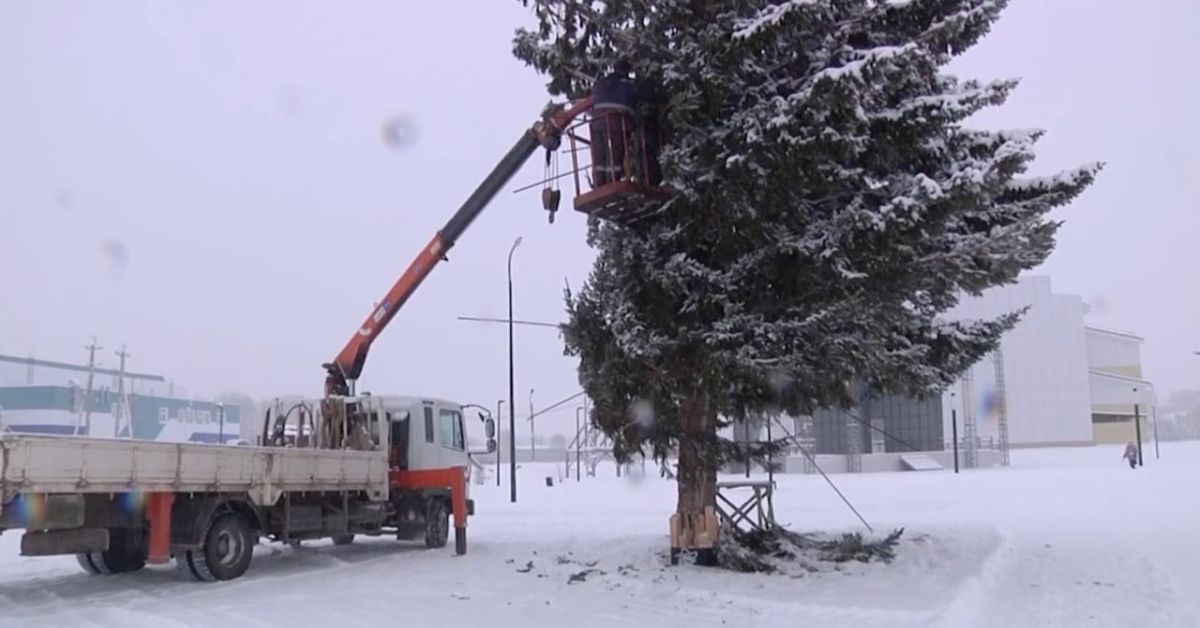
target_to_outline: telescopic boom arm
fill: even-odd
[[[593,98],[588,97],[567,108],[560,105],[549,108],[540,120],[527,130],[442,228],[420,252],[342,349],[334,361],[323,365],[327,372],[325,391],[326,395],[353,395],[353,383],[361,375],[370,346],[439,261],[446,259],[445,255],[500,190],[540,146],[553,151],[559,147],[562,135],[573,120],[591,107]]]

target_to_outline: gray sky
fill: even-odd
[[[0,311],[0,353],[31,353],[48,359],[79,360],[91,334],[108,350],[127,342],[133,369],[164,373],[197,393],[321,394],[322,370],[406,265],[538,114],[547,100],[542,79],[510,56],[511,31],[532,18],[517,0],[353,3],[334,11],[294,3],[26,2],[0,0],[0,259],[4,304]],[[1197,125],[1187,112],[1200,110],[1200,57],[1191,36],[1200,30],[1200,4],[1186,0],[1015,0],[992,34],[951,68],[962,77],[1024,79],[1006,107],[979,115],[980,126],[1045,128],[1036,174],[1103,159],[1109,165],[1092,189],[1058,216],[1066,220],[1058,249],[1039,273],[1052,275],[1056,292],[1077,293],[1095,305],[1089,322],[1143,334],[1145,373],[1163,390],[1200,386],[1200,282]],[[506,326],[459,322],[456,316],[506,316],[505,258],[514,237],[525,237],[514,257],[516,317],[561,321],[564,278],[577,287],[591,267],[582,217],[570,210],[568,183],[557,223],[548,225],[536,189],[513,195],[512,189],[542,176],[538,155],[477,221],[373,347],[359,390],[438,395],[491,406],[507,395]],[[517,409],[525,409],[531,386],[539,405],[576,393],[575,361],[565,357],[555,329],[517,328]],[[416,133],[399,150],[381,141],[384,122],[404,115]],[[553,421],[561,427],[574,420],[569,408]]]

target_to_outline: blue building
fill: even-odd
[[[160,375],[116,371],[111,369],[11,356],[0,354],[0,429],[12,432],[142,439],[175,442],[206,442],[237,441],[240,431],[240,408],[174,394],[174,386]],[[89,375],[92,381],[90,394],[86,384]]]

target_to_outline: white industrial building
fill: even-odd
[[[1136,415],[1140,420],[1143,439],[1149,438],[1157,424],[1148,420],[1156,410],[1156,396],[1152,383],[1144,379],[1140,356],[1141,337],[1128,333],[1094,327],[1087,327],[1088,348],[1089,382],[1093,428],[1093,442],[1098,443],[1117,443],[1130,441],[1136,438],[1137,431],[1133,423]]]
[[[1143,379],[1140,358],[1141,337],[1086,325],[1087,307],[1080,296],[1054,293],[1049,277],[1024,277],[1016,283],[994,288],[976,297],[968,297],[946,315],[953,319],[995,318],[1028,307],[1020,322],[1003,337],[997,354],[976,364],[961,381],[943,393],[944,433],[950,440],[956,418],[959,439],[977,437],[985,448],[1069,446],[1119,442],[1135,439],[1134,412],[1142,417],[1143,438],[1149,437],[1145,418],[1154,402],[1153,384]]]
[[[1025,310],[1016,326],[1002,337],[998,350],[980,361],[935,401],[908,400],[909,411],[877,412],[872,403],[858,409],[858,415],[795,417],[793,432],[805,442],[807,454],[787,456],[785,472],[812,473],[818,465],[827,472],[858,472],[947,468],[954,465],[954,446],[957,441],[959,465],[968,468],[1007,464],[1010,448],[1076,446],[1132,441],[1138,438],[1133,416],[1139,416],[1143,443],[1153,439],[1154,387],[1143,375],[1140,356],[1141,336],[1086,325],[1087,306],[1080,296],[1054,293],[1049,277],[1033,276],[965,298],[943,317],[950,320],[990,319]],[[905,405],[904,399],[892,397],[883,405]]]

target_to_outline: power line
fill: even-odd
[[[470,317],[458,316],[458,320],[479,322],[500,323],[509,323],[508,319],[489,318],[481,317]],[[511,322],[515,325],[522,325],[537,326],[559,328],[559,324],[532,321],[514,320]]]
[[[912,451],[921,451],[921,449],[902,439],[893,435],[882,428],[874,426],[869,422],[862,419],[852,412],[840,409],[838,411],[846,415],[853,420],[894,440],[906,446]]]
[[[545,408],[528,416],[526,420],[531,420],[541,415],[554,410],[576,399],[585,395],[587,391],[581,391],[577,393]]]
[[[834,491],[871,533],[875,532],[870,525],[832,481],[829,477],[820,467],[813,456],[801,445],[799,448],[801,452],[811,463]],[[798,444],[797,437],[789,433],[787,429],[777,417],[771,417],[779,426],[792,442]]]

